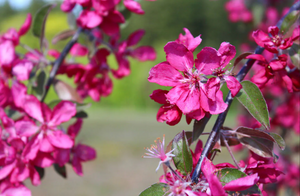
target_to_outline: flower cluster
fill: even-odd
[[[261,54],[255,54],[245,57],[256,61],[253,67],[254,73],[247,78],[253,82],[260,88],[267,102],[270,114],[270,119],[271,127],[270,131],[282,135],[285,140],[299,134],[299,125],[300,121],[299,114],[299,72],[299,61],[295,59],[299,58],[299,30],[300,28],[299,23],[290,21],[289,25],[279,28],[275,25],[280,19],[284,23],[288,21],[281,18],[288,14],[287,18],[291,19],[299,17],[299,11],[289,12],[290,8],[282,6],[283,1],[266,1],[264,5],[256,5],[266,10],[262,16],[262,20],[252,23],[252,28],[255,29],[249,38],[257,44],[266,50]],[[300,166],[293,159],[293,154],[297,154],[297,145],[292,142],[288,142],[285,152],[275,152],[279,157],[279,161],[275,164],[269,164],[268,168],[271,167],[277,168],[282,171],[285,175],[281,175],[275,184],[263,187],[267,193],[271,195],[276,195],[280,191],[282,192],[287,190],[292,191],[294,195],[299,194],[299,179],[295,178],[296,170],[299,170]],[[260,123],[247,114],[240,114],[238,117],[241,125],[251,127],[256,129],[261,127]],[[248,6],[251,10],[251,2]],[[293,3],[299,3],[297,0]],[[249,161],[252,158],[248,157]],[[263,168],[267,171],[269,169]]]
[[[178,170],[165,171],[166,173],[160,177],[160,182],[165,185],[165,195],[172,196],[185,196],[216,195],[225,196],[229,193],[247,191],[252,194],[265,193],[263,189],[263,185],[273,183],[279,181],[283,173],[277,169],[271,159],[267,159],[254,154],[253,153],[246,165],[243,160],[239,164],[239,169],[229,163],[222,163],[214,165],[210,159],[205,158],[201,169],[203,173],[199,176],[197,184],[191,181],[191,173],[186,173],[177,169]],[[160,158],[164,154],[165,157],[169,157],[167,163],[163,161],[170,169],[173,162],[171,157],[176,157],[172,154],[169,154],[171,151],[166,154],[163,149],[164,147],[163,143],[159,142],[157,148],[160,148],[160,152],[154,153],[151,158]],[[202,151],[202,142],[200,139],[196,145],[194,153],[190,148],[191,157],[193,164],[193,170],[196,165]],[[188,164],[188,158],[182,157],[183,164]],[[241,176],[237,179],[237,173]],[[253,190],[249,190],[250,187]]]
[[[29,178],[34,186],[40,185],[44,168],[54,166],[59,175],[66,176],[65,165],[70,164],[78,175],[83,176],[82,163],[96,158],[96,151],[90,146],[76,142],[78,135],[83,123],[83,118],[87,116],[80,106],[85,106],[82,100],[88,96],[98,102],[102,96],[107,96],[111,93],[113,84],[110,76],[120,79],[130,74],[130,65],[128,56],[142,61],[153,60],[157,57],[154,49],[149,46],[136,46],[146,32],[141,29],[135,31],[125,40],[121,40],[120,24],[126,22],[124,17],[120,10],[120,0],[113,1],[101,0],[65,0],[60,7],[65,12],[71,12],[75,6],[81,6],[82,10],[77,19],[78,30],[72,34],[73,38],[61,52],[49,48],[42,34],[40,38],[43,42],[40,49],[33,49],[21,42],[19,38],[27,34],[32,25],[32,17],[30,13],[19,30],[11,29],[0,35],[0,134],[0,195],[10,195],[15,196],[19,195],[30,196],[32,192],[22,183]],[[144,13],[139,3],[133,0],[124,0],[123,2],[126,10],[138,14]],[[56,73],[73,77],[77,89],[55,78]],[[52,82],[59,99],[45,103],[45,97]],[[90,47],[80,42],[76,43],[78,38],[78,32],[90,38]],[[118,63],[118,68],[114,69],[109,66],[107,59],[109,55],[113,55]],[[88,64],[84,65],[76,62],[76,57],[84,57],[88,58]],[[26,50],[26,55],[16,52],[21,47]],[[74,123],[64,129],[64,122]],[[64,38],[60,35],[53,40],[59,41]],[[70,60],[64,58],[70,52]],[[55,62],[51,60],[54,56]]]
[[[175,41],[167,43],[164,49],[167,61],[160,63],[152,68],[149,73],[149,81],[159,84],[163,86],[168,86],[173,87],[168,91],[164,91],[158,90],[154,91],[150,97],[155,101],[164,105],[160,109],[157,116],[158,121],[165,121],[170,125],[176,125],[180,120],[182,113],[186,115],[188,123],[192,119],[201,120],[207,114],[218,114],[224,112],[228,106],[223,100],[223,94],[220,90],[221,85],[226,82],[229,89],[232,93],[233,98],[237,94],[242,87],[236,78],[232,76],[229,67],[230,62],[234,57],[236,53],[235,47],[227,42],[223,42],[218,50],[211,47],[204,47],[197,55],[197,59],[194,60],[193,53],[194,49],[202,42],[200,35],[194,38],[191,34],[188,29],[184,29],[187,35],[182,35]]]
[[[71,12],[75,5],[82,6],[83,10],[77,19],[77,25],[84,29],[84,33],[91,37],[94,47],[92,50],[79,43],[75,44],[69,53],[74,56],[88,56],[90,62],[86,65],[70,63],[65,62],[59,69],[58,74],[66,74],[70,77],[74,77],[74,81],[77,86],[77,91],[82,98],[89,96],[95,101],[99,101],[102,96],[108,96],[112,91],[113,84],[110,75],[113,75],[115,78],[120,79],[130,74],[130,63],[127,57],[131,57],[141,61],[155,60],[156,54],[153,48],[149,46],[143,46],[135,47],[144,35],[145,31],[141,29],[135,31],[126,40],[120,41],[120,25],[126,22],[124,17],[121,12],[116,8],[120,5],[120,0],[114,1],[108,1],[104,0],[99,1],[93,0],[77,1],[65,0],[61,6],[61,9],[66,12]],[[144,12],[138,2],[131,0],[125,0],[123,2],[126,9],[137,14],[143,14]],[[114,69],[109,66],[107,59],[110,54],[114,55],[118,65],[118,69]],[[59,51],[49,51],[49,54],[57,58],[59,55]]]

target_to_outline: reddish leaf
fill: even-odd
[[[52,44],[54,45],[58,42],[62,40],[64,40],[69,38],[73,36],[76,32],[76,30],[65,30],[61,32],[54,36],[54,38],[52,40]]]
[[[234,68],[240,61],[244,59],[248,56],[254,53],[249,52],[246,52],[244,53],[243,53],[236,58],[234,62],[234,66],[233,64]]]
[[[54,83],[54,88],[58,96],[61,100],[66,100],[75,101],[82,104],[83,100],[79,94],[77,93],[76,89],[75,89],[68,84],[64,82],[59,80],[55,80]]]

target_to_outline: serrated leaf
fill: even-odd
[[[293,11],[286,16],[283,21],[280,28],[281,33],[283,34],[287,33],[292,25],[296,22],[300,15],[300,12],[298,10],[294,10],[296,11]]]
[[[192,142],[193,142],[197,140],[203,132],[205,128],[205,127],[209,120],[211,115],[207,116],[206,114],[205,117],[200,120],[201,121],[195,120],[194,123],[193,127]]]
[[[55,163],[56,164],[53,164],[55,170],[58,174],[64,178],[67,178],[66,168],[65,165],[63,166],[62,167]]]
[[[183,130],[182,132],[178,134],[174,137],[172,145],[172,149],[174,149],[173,154],[176,156],[172,158],[176,167],[183,175],[186,175],[192,171],[193,162],[191,153],[186,136],[185,132]]]
[[[41,51],[45,43],[44,35],[45,31],[45,26],[47,18],[50,12],[56,5],[57,4],[47,4],[38,10],[34,17],[33,22],[32,29],[33,35],[39,38],[40,38],[40,45]]]
[[[254,53],[249,52],[246,52],[244,53],[243,53],[237,57],[236,58],[233,65],[235,67],[240,61],[244,59],[248,56]]]
[[[249,81],[242,81],[241,84],[243,87],[236,96],[236,97],[241,104],[246,108],[253,117],[257,120],[267,129],[270,127],[269,114],[266,102],[261,92],[257,86],[253,83]]]
[[[54,89],[60,99],[63,100],[75,101],[82,104],[83,100],[79,94],[77,93],[76,89],[72,87],[68,84],[60,80],[55,79],[53,83]]]
[[[168,184],[164,183],[157,183],[152,185],[150,185],[152,186],[146,189],[138,195],[141,196],[164,196],[169,189],[169,188]]]
[[[237,170],[239,169],[231,168],[224,168],[220,170],[219,170],[217,175],[220,181],[221,182],[226,184],[227,183],[234,180],[247,176],[244,172]]]
[[[275,133],[271,133],[269,134],[273,137],[277,144],[280,148],[282,150],[284,150],[286,145],[284,139],[279,135]]]
[[[35,93],[37,97],[37,98],[41,99],[41,98],[43,95],[45,90],[46,78],[46,73],[42,70],[41,70],[37,77],[37,82],[36,80],[37,86],[34,87],[33,85],[32,89]]]
[[[76,32],[76,30],[65,30],[61,32],[54,36],[54,38],[52,40],[52,44],[54,45],[58,42],[62,40],[65,40],[73,36]]]

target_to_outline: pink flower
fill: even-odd
[[[257,173],[244,177],[234,180],[231,181],[227,183],[224,187],[225,190],[228,191],[240,191],[245,190],[251,187],[257,183],[259,179],[258,174]]]
[[[148,156],[143,156],[143,158],[156,158],[160,159],[160,161],[158,167],[156,169],[157,172],[159,168],[162,163],[167,163],[176,155],[174,155],[171,153],[175,150],[174,149],[166,153],[164,149],[165,147],[165,135],[163,135],[163,139],[161,142],[160,138],[156,138],[158,139],[154,141],[156,144],[156,146],[152,145],[150,149],[149,148],[145,149],[150,153],[144,153]]]
[[[91,29],[96,27],[100,25],[102,21],[103,20],[101,16],[100,16],[94,11],[83,10],[80,15],[77,19],[77,23],[79,27]]]
[[[12,73],[15,77],[16,75],[17,80],[21,81],[28,80],[29,78],[30,73],[33,67],[34,66],[32,62],[28,60],[16,60],[18,61],[14,62],[14,65],[12,69]]]
[[[119,66],[117,70],[113,69],[112,70],[113,76],[119,79],[120,79],[130,74],[130,65],[128,60],[127,57],[130,56],[139,60],[140,61],[154,60],[156,59],[156,55],[155,51],[152,47],[148,46],[142,46],[135,48],[133,48],[141,39],[144,35],[146,31],[139,29],[129,35],[128,39],[126,41],[118,42],[119,36],[115,37],[110,40],[111,45],[116,49],[114,52],[117,61]]]
[[[274,163],[273,162],[273,158],[264,158],[259,156],[254,153],[251,152],[251,156],[248,161],[248,162],[247,166],[243,161],[240,161],[239,166],[242,168],[244,168],[244,172],[247,174],[251,175],[252,174],[257,174],[259,178],[258,181],[260,183],[266,184],[271,183],[275,183],[283,172],[276,168]]]
[[[82,144],[77,144],[72,150],[73,155],[72,162],[72,166],[75,172],[80,176],[82,176],[83,175],[81,162],[84,162],[92,160],[96,158],[96,153],[95,149],[89,146]]]
[[[124,0],[124,2],[123,2],[125,7],[132,12],[137,14],[141,14],[141,15],[145,13],[141,7],[140,3],[137,2],[133,0]]]
[[[233,22],[243,21],[244,22],[251,22],[252,20],[252,14],[247,8],[245,5],[244,0],[230,0],[225,4],[225,8],[229,13],[229,20]]]
[[[236,53],[235,47],[227,42],[222,42],[218,51],[215,49],[210,47],[206,47],[197,55],[198,59],[196,60],[198,64],[205,65],[205,63],[211,59],[215,59],[220,62],[213,64],[209,65],[211,66],[203,66],[201,71],[206,74],[208,75],[213,74],[211,75],[218,76],[214,79],[211,79],[212,83],[210,84],[215,87],[213,88],[218,88],[219,84],[224,82],[224,80],[227,84],[227,86],[231,92],[233,97],[237,94],[242,87],[242,86],[234,76],[230,75],[232,70],[228,70],[228,67],[226,67],[229,63],[234,57]],[[206,57],[209,56],[209,59]],[[214,94],[214,91],[210,91],[213,92]],[[209,93],[208,96],[210,97]]]
[[[37,156],[39,151],[47,153],[54,152],[55,148],[70,149],[74,144],[71,138],[61,130],[57,129],[57,126],[64,122],[68,121],[73,116],[76,114],[76,107],[74,103],[67,101],[62,101],[54,107],[53,111],[50,110],[47,105],[39,102],[36,97],[29,94],[23,104],[23,109],[29,116],[38,121],[41,124],[37,127],[39,131],[30,141],[25,147],[23,152],[23,156],[30,160],[34,160]]]
[[[271,26],[268,28],[268,32],[271,36],[260,30],[254,31],[252,34],[252,36],[257,44],[262,47],[263,47],[267,50],[272,53],[278,53],[278,51],[279,49],[284,50],[292,46],[293,42],[299,38],[299,32],[296,27],[292,36],[293,37],[283,38],[283,36],[280,32],[279,28],[275,26]]]
[[[165,95],[169,92],[167,91],[158,89],[158,90],[153,91],[153,92],[150,96],[151,99],[161,104],[163,104],[163,106],[161,106],[157,114],[157,120],[158,122],[162,122],[167,121],[165,122],[169,125],[175,125],[179,123],[181,119],[182,113],[176,105],[172,105],[169,103],[168,102]]]
[[[183,30],[184,30],[186,34],[184,35],[180,34],[177,40],[176,39],[177,43],[183,44],[186,48],[192,52],[193,52],[198,45],[202,42],[202,39],[200,37],[201,35],[198,36],[194,38],[193,36],[187,28],[183,28]]]
[[[263,66],[264,68],[259,70],[252,78],[251,80],[255,83],[261,88],[271,79],[275,77],[274,76],[278,75],[280,80],[281,79],[282,79],[286,86],[289,92],[293,92],[293,84],[291,79],[287,74],[285,68],[287,65],[287,57],[289,57],[285,54],[280,55],[275,59],[274,59],[269,62],[266,60],[264,56],[258,54],[254,54],[246,57],[248,59],[252,59],[257,60],[259,65]]]
[[[31,192],[27,187],[22,184],[20,184],[15,186],[9,183],[6,183],[8,184],[3,186],[3,181],[1,185],[2,186],[0,192],[0,196],[31,196]],[[2,187],[5,187],[3,190]]]
[[[71,49],[70,52],[71,55],[76,56],[84,56],[88,54],[88,49],[84,46],[80,45],[82,44],[76,43],[75,43]]]
[[[25,21],[19,30],[18,34],[20,35],[18,36],[22,36],[26,34],[30,28],[32,20],[32,17],[30,13],[28,13],[26,18]]]
[[[207,80],[205,73],[202,71],[204,67],[211,68],[219,64],[220,58],[211,58],[208,56],[202,55],[199,59],[199,54],[207,53],[203,50],[198,54],[198,58],[195,62],[195,68],[194,65],[194,61],[192,52],[188,50],[185,46],[176,42],[170,42],[164,47],[167,57],[167,62],[163,62],[157,65],[150,70],[148,80],[164,86],[169,86],[173,87],[166,96],[170,104],[174,104],[185,114],[189,115],[189,117],[199,120],[203,118],[206,112],[213,114],[218,114],[224,111],[227,106],[224,102],[222,93],[219,89],[217,85],[216,89],[213,84],[215,82],[211,79]],[[208,97],[208,89],[212,91]]]

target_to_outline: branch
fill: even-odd
[[[231,96],[231,92],[229,92],[226,98],[225,103],[229,105],[228,106],[226,110],[218,116],[218,117],[211,132],[202,152],[194,171],[192,176],[192,180],[194,183],[198,183],[198,178],[200,174],[201,170],[202,163],[204,159],[208,154],[211,150],[211,149],[219,139],[220,135],[220,130],[226,118],[227,114],[228,111],[233,100],[233,97]],[[255,61],[256,60],[250,59],[249,58],[237,75],[236,77],[239,82],[243,80],[246,75],[251,68]],[[300,3],[299,1],[293,5],[290,9],[288,13],[282,18],[279,21],[276,26],[280,28],[284,19],[287,15],[293,11],[298,10],[300,9]],[[260,54],[263,52],[264,48],[263,48],[259,46],[255,49],[255,54]]]
[[[56,61],[55,61],[52,69],[50,73],[49,78],[45,87],[45,91],[41,100],[41,102],[44,102],[44,100],[49,90],[49,89],[53,82],[57,72],[60,66],[71,49],[72,47],[77,41],[81,32],[82,32],[82,28],[78,28],[78,29],[72,38],[67,44]]]

